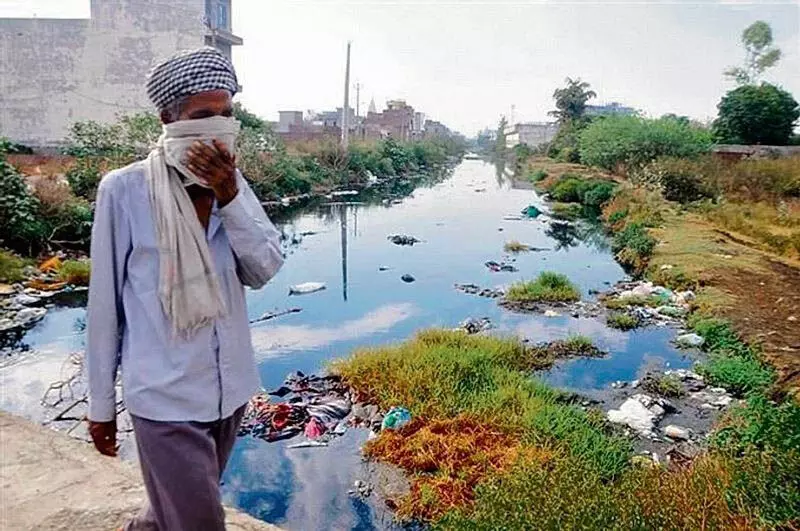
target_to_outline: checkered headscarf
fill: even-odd
[[[234,94],[238,91],[238,83],[234,68],[230,60],[214,47],[203,47],[198,49],[179,52],[168,59],[155,66],[148,75],[146,87],[148,96],[159,110],[163,109],[180,98],[202,92],[225,89]]]

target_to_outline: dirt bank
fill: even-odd
[[[0,412],[0,511],[3,529],[48,531],[63,530],[108,531],[122,526],[129,517],[137,512],[145,500],[145,493],[137,469],[116,459],[105,458],[93,451],[91,447],[74,440],[65,435],[4,412]],[[232,531],[280,531],[277,527],[256,520],[228,508],[227,513],[227,528]]]

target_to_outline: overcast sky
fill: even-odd
[[[352,82],[362,82],[361,109],[363,114],[372,96],[380,109],[387,99],[402,98],[426,114],[470,135],[486,125],[494,126],[501,114],[510,115],[513,104],[515,120],[547,120],[546,112],[553,108],[552,93],[570,75],[590,82],[600,102],[619,101],[655,116],[670,112],[704,120],[714,118],[718,99],[733,85],[722,77],[724,68],[742,62],[741,31],[755,20],[763,19],[772,26],[776,42],[783,52],[782,62],[765,76],[768,81],[777,82],[800,99],[800,2],[794,0],[755,2],[728,0],[614,2],[497,0],[233,0],[233,30],[246,41],[233,55],[245,91],[240,97],[247,107],[273,121],[278,110],[322,110],[342,105],[346,40],[352,40]],[[36,15],[41,16],[87,16],[89,0],[0,0],[0,16]]]

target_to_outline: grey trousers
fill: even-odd
[[[222,474],[228,461],[245,408],[241,406],[231,417],[214,422],[157,422],[131,415],[138,449],[140,464],[149,502],[139,515],[126,524],[125,531],[225,531],[224,514],[219,487]]]

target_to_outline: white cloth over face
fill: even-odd
[[[219,139],[232,153],[240,124],[233,118],[213,117],[203,119],[180,121],[165,125],[157,146],[150,153],[146,162],[146,175],[159,252],[158,294],[163,309],[171,323],[174,334],[185,338],[226,314],[226,309],[204,231],[192,202],[179,176],[167,166],[173,166],[193,184],[208,185],[187,169],[183,161],[187,149],[197,140],[208,142]]]

